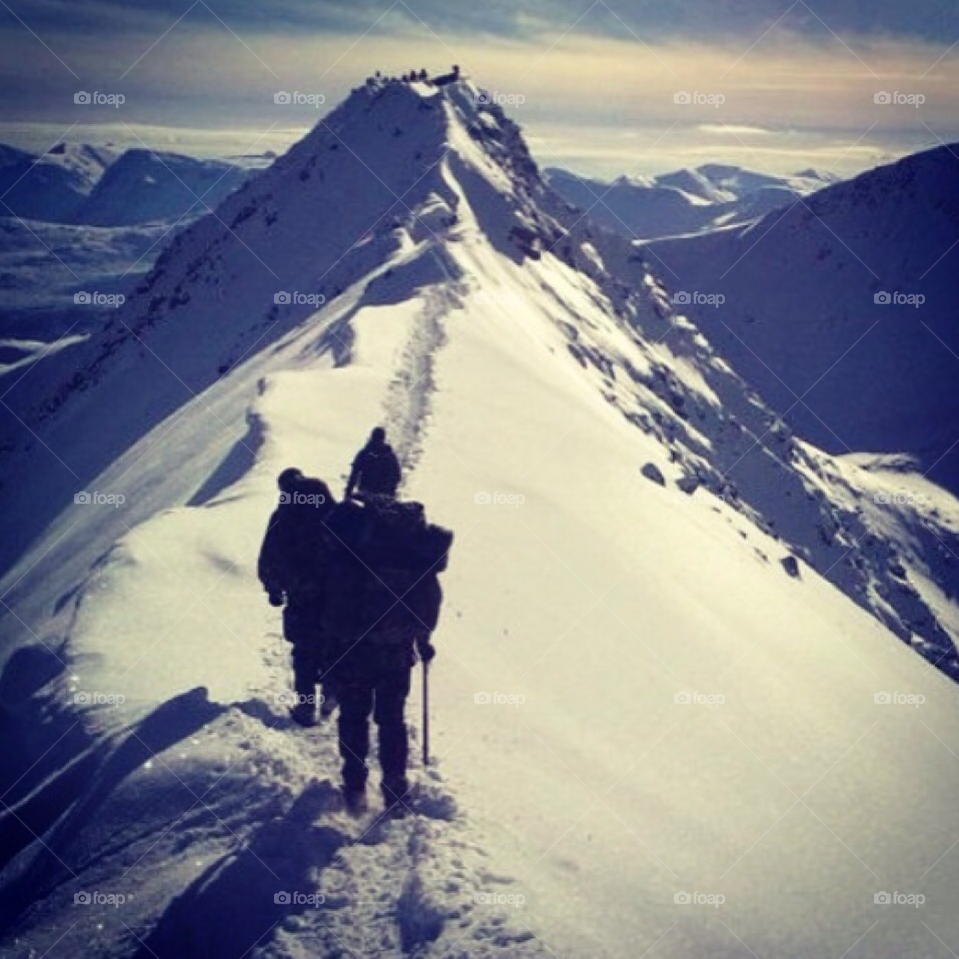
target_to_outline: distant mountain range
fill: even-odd
[[[648,178],[622,176],[610,183],[583,177],[562,169],[552,168],[545,171],[545,179],[565,200],[598,222],[618,232],[646,239],[700,232],[751,221],[835,181],[835,177],[806,170],[791,176],[780,177],[751,171],[736,166],[713,163]]]
[[[136,148],[118,152],[108,147],[60,144],[40,156],[0,144],[0,215],[72,225],[125,226],[204,213],[242,185],[249,175],[248,165]]]

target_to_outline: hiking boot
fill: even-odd
[[[365,786],[358,789],[343,787],[342,791],[343,797],[347,812],[353,816],[359,816],[365,813],[368,809],[368,804]]]
[[[405,779],[394,783],[382,783],[381,788],[385,810],[395,814],[401,815],[407,811],[411,798],[409,787]]]
[[[316,725],[316,713],[314,704],[305,702],[301,702],[289,709],[292,720],[301,726],[309,728]]]

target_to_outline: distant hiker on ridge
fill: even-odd
[[[459,65],[453,65],[451,73],[440,75],[433,80],[435,86],[444,86],[458,81],[460,74],[460,70]]]
[[[399,462],[391,446],[387,443],[385,430],[381,427],[375,427],[371,433],[368,441],[355,457],[345,491],[345,499],[350,500],[356,494],[360,499],[374,496],[383,496],[394,499],[401,477],[401,472]]]
[[[331,551],[324,521],[336,504],[328,487],[320,480],[307,477],[298,469],[290,468],[283,471],[278,478],[279,504],[270,519],[258,559],[258,574],[273,606],[283,606],[283,628],[285,639],[292,644],[292,660],[296,701],[290,710],[291,717],[300,725],[311,726],[316,722],[316,685],[323,679],[322,716],[331,715],[336,703],[330,684],[323,676],[327,660],[328,638],[324,633],[322,623],[327,594],[327,577]]]

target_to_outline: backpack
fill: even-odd
[[[433,630],[438,619],[442,596],[436,573],[446,567],[447,555],[453,536],[452,532],[426,522],[424,508],[419,502],[393,502],[362,505],[351,503],[338,507],[328,522],[334,537],[341,544],[329,574],[326,628],[345,651],[358,644],[374,649],[386,647],[408,657],[411,665],[415,633]]]
[[[401,479],[401,473],[398,460],[391,446],[385,445],[377,449],[367,447],[364,451],[359,485],[361,491],[374,494],[394,494]]]
[[[399,568],[414,570],[420,574],[441,572],[447,568],[449,550],[453,539],[453,533],[435,524],[427,524],[423,504],[414,501],[406,502],[393,501],[372,503],[370,507],[372,528],[366,559],[372,567]]]
[[[271,518],[267,561],[278,581],[277,586],[293,597],[318,597],[323,594],[329,558],[329,548],[322,514],[313,507],[289,503],[280,506]]]

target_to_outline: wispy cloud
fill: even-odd
[[[0,6],[0,81],[5,85],[0,121],[98,125],[118,120],[136,126],[196,127],[262,131],[274,124],[279,138],[310,126],[375,69],[397,74],[421,66],[440,71],[456,60],[470,68],[477,82],[501,93],[522,93],[526,102],[510,112],[542,146],[544,163],[550,149],[588,164],[621,163],[622,170],[667,128],[672,131],[651,155],[729,160],[745,140],[779,171],[805,150],[833,158],[846,173],[877,158],[930,144],[929,127],[946,140],[959,138],[959,47],[949,50],[951,17],[959,37],[959,9],[931,11],[920,5],[906,19],[897,5],[871,5],[870,12],[827,9],[825,5],[799,0],[792,6],[758,0],[753,4],[692,0],[681,5],[637,0],[612,3],[495,0],[483,5],[420,0],[368,3],[364,0],[282,0],[268,7],[245,0],[146,0],[135,7],[110,0],[45,0],[44,4]],[[73,104],[76,89],[124,93],[123,118]],[[272,96],[278,89],[324,94],[326,106],[319,110],[289,108],[279,117]],[[922,110],[877,104],[873,97],[881,90],[923,93]],[[18,20],[17,16],[81,78],[78,82]],[[430,26],[412,25],[410,11]],[[922,39],[936,24],[936,41]]]
[[[773,135],[774,131],[760,127],[741,124],[701,124],[696,128],[701,132],[713,135],[729,136],[733,135],[738,136],[769,136]]]

